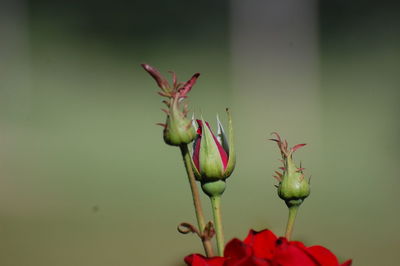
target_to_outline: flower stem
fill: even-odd
[[[193,202],[200,234],[203,235],[204,230],[205,226],[205,221],[204,214],[202,208],[199,194],[194,174],[192,169],[191,160],[188,148],[186,144],[180,146],[180,148],[188,177],[189,182],[192,194]],[[207,257],[213,256],[213,252],[211,243],[209,239],[202,237],[202,243]]]
[[[293,230],[293,228],[295,220],[299,207],[299,205],[295,205],[288,207],[289,209],[289,213],[286,230],[285,236],[287,240],[290,240]]]
[[[212,196],[210,197],[211,201],[212,209],[214,220],[216,235],[218,254],[219,256],[223,256],[224,250],[224,237],[222,225],[221,212],[221,197],[219,196]]]

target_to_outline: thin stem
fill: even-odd
[[[212,210],[214,218],[214,223],[216,234],[217,245],[218,253],[219,256],[223,256],[224,250],[224,237],[222,225],[221,212],[221,197],[219,196],[211,196],[210,198],[211,200]]]
[[[286,230],[285,236],[287,240],[290,240],[293,230],[293,228],[295,220],[299,207],[299,205],[294,206],[288,207],[289,209],[289,213]]]
[[[204,230],[205,226],[205,221],[204,214],[202,208],[199,194],[191,164],[191,160],[189,152],[187,145],[181,145],[180,148],[188,177],[189,182],[192,194],[193,202],[200,234],[203,235]],[[203,247],[208,258],[209,257],[213,256],[213,252],[211,243],[209,239],[202,238]]]

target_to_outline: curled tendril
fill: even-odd
[[[201,237],[201,235],[198,229],[193,225],[189,223],[183,222],[179,224],[177,228],[178,232],[180,232],[182,234],[194,233]]]
[[[189,223],[185,222],[180,223],[177,227],[178,232],[179,232],[182,234],[194,233],[200,238],[204,241],[204,240],[208,240],[212,239],[215,234],[215,231],[213,223],[210,220],[206,225],[202,234],[200,232],[197,227]]]

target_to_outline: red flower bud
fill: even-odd
[[[193,169],[198,180],[204,183],[216,181],[220,180],[224,180],[230,176],[234,169],[235,165],[235,157],[233,143],[233,131],[231,118],[228,111],[229,125],[229,141],[217,116],[218,130],[218,134],[215,136],[208,123],[203,120],[197,120],[198,127],[197,132],[197,136],[194,142],[192,160],[193,158]]]
[[[200,163],[199,164],[200,151],[200,147],[202,139],[203,124],[202,121],[197,119],[196,122],[198,123],[197,136],[194,146],[193,161],[198,171],[201,172]],[[227,151],[224,150],[221,144],[217,139],[213,133],[210,127],[208,122],[205,122],[208,129],[209,129],[212,136],[213,143],[215,144],[218,150],[219,155],[223,168],[224,172],[226,168],[228,163],[228,158]]]

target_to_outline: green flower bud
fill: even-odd
[[[205,193],[210,196],[220,196],[224,191],[226,186],[225,181],[232,173],[235,167],[236,159],[233,143],[233,134],[232,119],[227,109],[229,124],[229,140],[226,136],[221,123],[218,117],[217,118],[218,129],[217,136],[214,135],[208,123],[203,120],[197,120],[198,126],[196,139],[193,145],[192,166],[196,179],[202,183],[202,188]]]
[[[154,79],[161,90],[158,94],[169,99],[162,102],[169,108],[167,109],[162,109],[167,115],[166,124],[160,123],[157,124],[164,127],[163,136],[165,142],[170,145],[174,146],[178,146],[191,143],[196,136],[196,132],[192,124],[191,120],[187,118],[188,108],[185,103],[181,108],[182,101],[187,98],[187,94],[195,83],[200,74],[198,73],[194,74],[186,83],[182,83],[178,82],[175,73],[172,72],[173,78],[173,82],[172,87],[170,84],[161,74],[157,69],[146,64],[142,64],[142,66]]]
[[[304,168],[298,167],[295,164],[292,157],[293,152],[307,144],[299,144],[289,149],[287,141],[283,141],[277,133],[273,133],[276,135],[276,139],[270,139],[277,142],[279,148],[281,152],[282,157],[283,167],[279,168],[284,172],[282,173],[276,171],[274,177],[279,181],[278,190],[278,194],[280,198],[284,200],[288,207],[297,206],[301,205],[305,198],[309,196],[310,192],[310,185],[308,180],[306,180],[303,172]]]
[[[232,121],[229,113],[227,109],[229,122],[229,141],[217,116],[218,131],[217,138],[213,133],[208,123],[203,120],[197,120],[198,126],[196,139],[193,145],[193,169],[197,179],[202,182],[224,180],[232,174],[235,166],[236,160],[233,143],[233,134]]]
[[[175,146],[179,146],[183,144],[189,144],[194,140],[196,136],[196,132],[192,124],[192,121],[186,117],[185,111],[181,111],[178,105],[179,99],[173,98],[170,104],[170,108],[167,114],[167,118],[163,133],[164,140],[167,144]]]

